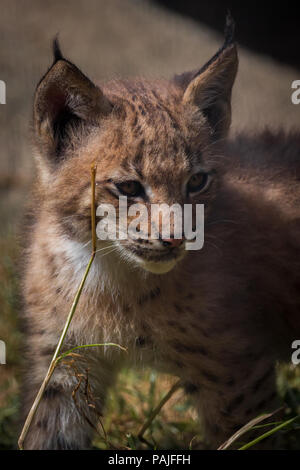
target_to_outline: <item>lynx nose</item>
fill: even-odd
[[[184,240],[184,238],[177,239],[175,238],[171,238],[167,239],[161,239],[163,246],[173,248],[179,247],[183,242]]]

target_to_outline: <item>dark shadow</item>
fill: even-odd
[[[236,36],[239,43],[259,53],[267,54],[280,61],[294,66],[300,68],[300,4],[297,6],[290,2],[267,2],[252,0],[236,1],[238,0],[209,0],[205,1],[187,0],[152,0],[162,5],[179,13],[190,17],[197,21],[201,22],[221,32],[224,30],[224,21],[226,14],[228,8],[236,22]]]

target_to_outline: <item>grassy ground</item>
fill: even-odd
[[[137,437],[138,432],[155,407],[169,390],[176,379],[150,370],[138,371],[124,370],[119,378],[117,386],[109,395],[105,417],[102,421],[106,437],[100,425],[94,441],[94,447],[98,449],[116,448],[121,449],[127,448],[132,449],[187,449],[201,446],[202,436],[197,426],[195,412],[191,402],[183,394],[181,389],[176,392],[157,416],[145,434],[147,443],[141,443]],[[7,364],[0,366],[0,450],[16,448],[18,427],[19,394],[21,386],[19,379],[19,372],[21,335],[17,319],[20,306],[18,299],[18,279],[16,267],[19,252],[14,234],[8,231],[0,240],[0,250],[2,254],[0,264],[0,304],[1,308],[0,325],[0,337],[7,343]],[[278,382],[278,390],[286,408],[284,420],[300,414],[300,369],[289,365],[283,365],[279,367]],[[278,432],[277,444],[279,448],[292,449],[300,449],[300,420]],[[260,435],[269,430],[273,426],[263,427],[257,429],[256,434]],[[241,444],[247,442],[247,434],[238,442]],[[278,424],[275,416],[274,423]]]

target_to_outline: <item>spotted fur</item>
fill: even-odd
[[[24,396],[24,410],[28,410],[44,377],[77,288],[90,257],[90,166],[97,162],[96,201],[118,205],[114,181],[139,180],[146,189],[143,203],[205,203],[205,244],[202,250],[195,252],[163,245],[162,239],[115,242],[110,250],[107,242],[98,242],[98,252],[66,339],[65,349],[79,345],[106,341],[118,343],[129,349],[127,355],[115,348],[86,350],[76,362],[77,372],[85,375],[88,368],[90,391],[100,414],[104,412],[106,391],[114,382],[117,373],[123,365],[148,365],[180,377],[194,400],[204,427],[208,445],[214,449],[240,427],[260,413],[276,409],[275,364],[278,359],[289,358],[291,343],[299,329],[300,294],[299,225],[300,173],[300,135],[271,134],[268,130],[257,136],[241,135],[234,141],[226,140],[230,119],[230,95],[237,68],[236,47],[229,33],[223,47],[203,69],[166,81],[116,80],[98,87],[61,55],[56,43],[54,63],[38,85],[34,105],[34,125],[36,145],[37,181],[32,208],[34,218],[24,280],[25,316],[27,327],[27,379]],[[79,386],[75,371],[60,363],[51,381],[25,443],[27,449],[80,449],[89,447],[97,415],[88,405],[84,383]],[[182,191],[183,184],[196,169],[212,173],[213,179],[207,190],[193,198]],[[77,386],[77,406],[71,397]]]

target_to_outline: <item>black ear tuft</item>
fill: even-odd
[[[54,59],[53,64],[60,60],[63,60],[64,58],[61,51],[59,42],[58,38],[58,34],[57,34],[53,41],[53,53]]]
[[[225,39],[224,44],[225,47],[227,47],[234,42],[235,27],[235,23],[230,11],[230,10],[227,11],[226,22],[224,32]]]
[[[196,75],[200,75],[199,74],[204,72],[217,58],[221,56],[221,55],[224,51],[235,43],[235,23],[232,16],[231,15],[230,11],[228,10],[226,18],[226,21],[224,31],[224,40],[223,44],[214,56],[198,71]]]
[[[184,74],[175,75],[173,79],[178,86],[182,88],[186,88],[191,81],[195,78],[201,74],[218,59],[227,48],[234,46],[235,42],[235,22],[229,10],[227,12],[225,27],[224,30],[224,41],[222,45],[212,58],[203,66],[199,69],[188,72],[182,73]]]
[[[237,49],[234,38],[235,23],[229,11],[226,18],[225,35],[223,46],[217,52],[203,67],[196,71],[191,72],[175,77],[175,83],[184,89],[183,102],[197,106],[202,113],[210,127],[212,135],[215,137],[225,136],[229,128],[231,120],[231,94],[238,67],[238,60]]]

